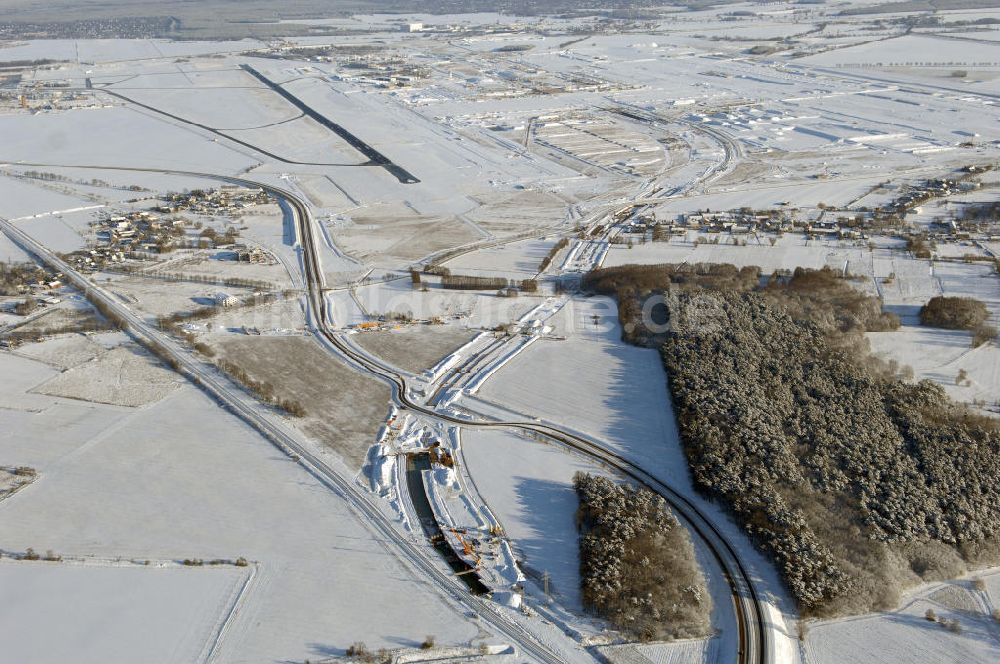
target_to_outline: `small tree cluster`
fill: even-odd
[[[446,289],[463,290],[499,290],[516,287],[527,292],[535,292],[538,288],[538,282],[534,279],[527,279],[519,281],[511,280],[501,277],[487,277],[468,275],[446,275],[441,278],[441,286]]]
[[[973,330],[985,323],[989,316],[989,311],[984,303],[973,298],[937,296],[930,299],[920,310],[920,322],[925,326],[949,329]]]
[[[920,258],[927,259],[931,257],[932,246],[924,237],[912,237],[907,240],[906,249],[913,254],[914,258]]]
[[[37,310],[38,305],[34,298],[28,297],[16,304],[14,308],[14,312],[16,315],[25,316]]]
[[[272,384],[254,379],[244,368],[233,362],[221,359],[218,363],[219,368],[243,385],[257,398],[278,408],[295,417],[303,417],[307,415],[307,411],[301,402],[276,395],[275,390]]]
[[[251,377],[247,371],[238,365],[226,360],[219,361],[219,367],[244,386],[260,400],[270,403],[274,397],[274,388],[270,383],[259,381]]]
[[[616,483],[604,477],[578,473],[573,480],[579,500],[577,520],[582,536],[580,541],[581,579],[585,605],[621,629],[643,640],[699,636],[707,632],[710,604],[703,578],[695,560],[693,547],[687,534],[670,511],[662,498],[648,490]]]
[[[157,321],[159,328],[166,330],[175,330],[181,324],[196,321],[206,320],[215,316],[221,311],[218,307],[210,306],[202,306],[190,311],[181,311],[158,316]],[[239,307],[245,309],[277,302],[277,296],[273,293],[260,293],[246,297],[239,303]]]
[[[509,286],[510,283],[508,279],[500,277],[487,277],[468,275],[446,275],[441,278],[441,286],[446,289],[467,290],[495,290]]]
[[[46,270],[32,263],[20,263],[14,264],[0,261],[0,295],[9,296],[18,294],[23,288],[48,278]]]
[[[119,266],[107,266],[104,271],[125,274],[137,274],[141,273],[144,278],[151,278],[162,279],[167,281],[186,282],[231,287],[251,289],[261,291],[270,291],[277,290],[275,284],[265,281],[239,277],[222,277],[211,275],[156,271],[144,271],[140,266],[123,265]]]

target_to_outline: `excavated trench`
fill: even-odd
[[[449,544],[435,517],[423,483],[422,472],[431,469],[430,456],[425,452],[408,454],[406,458],[406,478],[408,494],[422,526],[424,533],[433,546],[444,558],[456,574],[469,588],[472,593],[478,595],[488,595],[491,591],[479,578],[474,568],[457,554]]]

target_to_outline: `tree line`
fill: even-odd
[[[629,270],[599,271],[587,279],[594,288],[615,288],[626,314],[655,288],[663,288],[668,331],[654,335],[633,318],[632,340],[658,346],[667,372],[684,449],[698,489],[727,506],[755,543],[771,557],[806,616],[861,612],[895,605],[901,588],[919,581],[953,577],[973,566],[1000,559],[1000,430],[996,422],[950,400],[937,383],[904,381],[896,366],[871,357],[864,332],[895,328],[899,320],[882,312],[878,300],[858,291],[831,270],[800,270],[755,283],[747,269],[663,266],[634,270],[635,284],[627,279]],[[703,319],[708,308],[716,324],[689,324]]]

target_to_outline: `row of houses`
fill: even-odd
[[[189,192],[171,194],[165,197],[163,203],[155,207],[155,211],[166,214],[188,211],[200,214],[219,216],[227,216],[245,209],[270,202],[271,198],[263,189],[255,187],[246,187],[235,185],[222,185],[219,189],[207,190],[194,190]]]
[[[912,187],[906,192],[876,211],[877,215],[883,216],[887,214],[905,217],[906,213],[917,208],[921,204],[932,199],[975,190],[980,187],[980,182],[966,179],[933,178]]]
[[[147,211],[134,211],[103,216],[90,224],[95,229],[98,245],[90,249],[76,252],[71,255],[71,261],[79,268],[85,271],[94,271],[109,263],[121,263],[134,252],[160,253],[167,246],[173,247],[178,238],[185,235],[189,222],[181,218],[165,218],[153,212]]]
[[[826,219],[823,210],[809,211],[802,220],[792,216],[792,211],[783,210],[756,211],[743,209],[713,212],[705,211],[679,214],[672,220],[656,220],[654,216],[639,215],[628,220],[621,227],[623,232],[643,235],[650,230],[654,240],[664,240],[671,236],[684,236],[693,231],[739,235],[761,232],[779,233],[800,232],[812,235],[834,236],[845,239],[867,239],[867,234],[863,233],[865,213],[851,218],[839,217],[835,220]]]
[[[103,216],[90,224],[96,229],[98,246],[72,255],[71,260],[78,268],[87,271],[95,271],[109,263],[119,263],[128,258],[147,257],[182,247],[213,247],[231,245],[237,234],[232,227],[227,234],[219,235],[210,228],[202,231],[199,237],[189,237],[188,232],[192,225],[190,220],[176,213],[189,212],[208,215],[228,216],[252,206],[270,202],[270,196],[261,189],[229,185],[224,185],[216,190],[200,190],[166,195],[160,204],[149,210],[121,212]],[[250,263],[271,263],[271,257],[261,249],[235,245],[236,261]]]
[[[18,285],[16,289],[19,295],[33,294],[38,296],[38,301],[47,304],[52,304],[51,297],[43,294],[47,291],[51,291],[59,289],[64,285],[63,276],[60,272],[53,275],[49,275],[27,284]]]

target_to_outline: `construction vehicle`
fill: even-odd
[[[455,535],[459,542],[462,546],[464,555],[474,559],[477,569],[481,563],[481,558],[476,552],[471,542],[464,538],[455,528],[451,528],[451,532]]]

